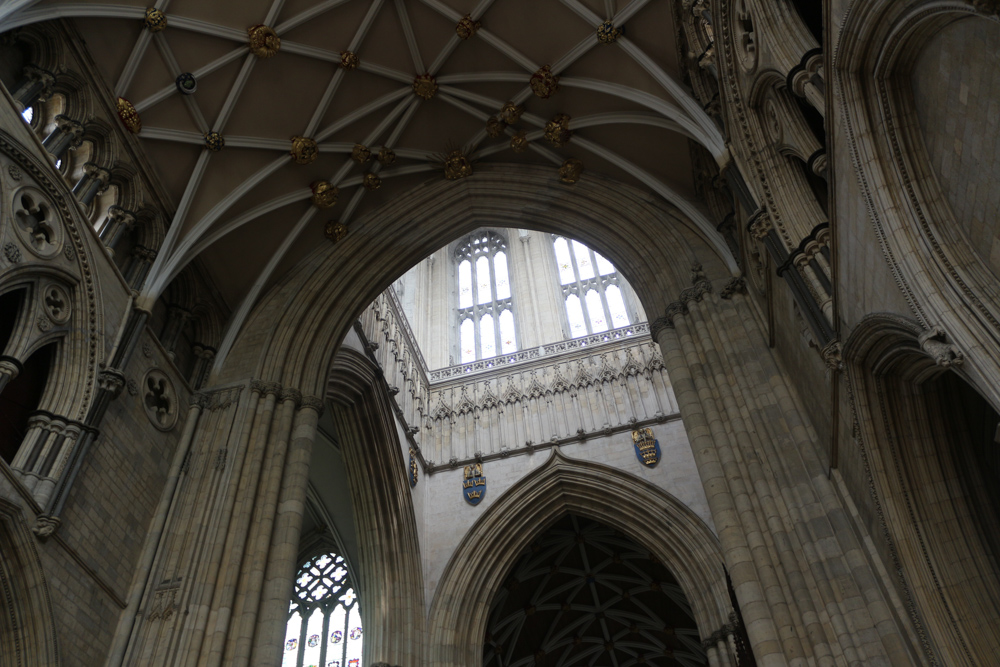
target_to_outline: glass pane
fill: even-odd
[[[480,358],[489,358],[496,356],[495,330],[493,317],[489,314],[485,314],[480,321],[480,347],[481,353]]]
[[[469,307],[473,305],[472,288],[471,263],[468,259],[460,263],[459,268],[459,307],[464,308]]]
[[[501,350],[504,354],[516,351],[516,345],[514,319],[512,312],[508,309],[503,311],[499,318],[499,322],[501,341]]]
[[[460,327],[461,349],[461,363],[467,363],[475,360],[475,336],[474,321],[470,318],[464,320]]]
[[[330,630],[330,634],[327,652],[327,665],[330,667],[341,667],[343,664],[343,656],[347,634],[345,630],[347,623],[347,610],[342,606],[338,606],[332,612],[329,626]]]
[[[27,107],[21,114],[24,121],[30,125],[33,119],[34,113],[34,107]]]
[[[603,276],[611,274],[615,272],[615,267],[604,257],[595,251],[595,257],[596,255],[598,273]]]
[[[606,319],[600,296],[597,290],[591,289],[586,293],[586,302],[591,324],[591,329],[593,333],[597,333],[605,331],[609,328]]]
[[[480,256],[476,262],[476,279],[478,291],[478,304],[489,303],[492,299],[492,294],[490,280],[489,261],[486,256]]]
[[[611,315],[612,323],[612,328],[626,327],[629,323],[628,313],[620,290],[617,285],[611,285],[606,288],[605,293]]]
[[[304,655],[303,665],[319,665],[320,660],[323,624],[323,613],[321,609],[317,607],[309,617],[306,635],[306,643]]]
[[[494,258],[494,269],[496,280],[496,291],[497,299],[503,299],[510,298],[510,284],[508,278],[508,271],[506,254],[503,252],[498,252]]]
[[[564,285],[575,281],[575,277],[572,265],[568,244],[565,238],[559,237],[554,242],[554,247],[560,278],[560,284]]]
[[[287,624],[285,641],[283,647],[283,652],[282,667],[295,667],[298,655],[298,643],[300,634],[301,622],[301,617],[299,613],[295,613],[290,618]]]
[[[350,609],[347,627],[348,627],[346,642],[346,667],[356,667],[360,664],[360,660],[362,656],[362,637],[363,633],[359,611],[356,606]]]
[[[566,306],[567,314],[570,326],[570,336],[574,338],[587,335],[587,329],[580,300],[577,295],[571,294],[566,299]]]
[[[573,241],[572,244],[581,280],[586,280],[595,276],[593,264],[591,262],[589,250],[582,244],[577,241]]]

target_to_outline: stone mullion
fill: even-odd
[[[863,591],[879,591],[880,585],[869,568],[866,554],[853,539],[854,529],[826,473],[825,468],[815,449],[815,443],[802,419],[802,415],[785,382],[774,375],[767,389],[777,398],[775,405],[781,412],[792,439],[783,451],[776,452],[773,456],[781,470],[786,470],[787,462],[799,460],[809,484],[792,484],[790,473],[787,488],[796,490],[788,505],[804,508],[816,507],[814,514],[826,517],[827,526],[818,531],[808,528],[815,520],[802,520],[796,528],[812,534],[813,543],[827,553],[824,558],[817,554],[812,566],[813,574],[819,585],[827,590],[827,613],[831,604],[837,604],[843,613],[853,615],[849,610],[865,607],[870,615],[869,622],[878,629],[883,641],[883,648],[891,654],[909,661],[909,654],[896,627],[894,617],[882,595],[866,595]],[[741,319],[745,329],[752,332],[756,325],[748,307],[734,309],[731,317]],[[849,641],[860,649],[858,630],[849,630],[846,619],[837,629],[839,635],[850,634]],[[832,579],[848,589],[835,594],[827,585]],[[765,378],[758,358],[751,355],[751,365]],[[837,574],[847,569],[852,575],[846,578]],[[833,541],[826,539],[828,535],[842,536]],[[857,626],[857,619],[851,619],[850,626]]]
[[[223,561],[214,594],[206,634],[197,667],[217,667],[221,664],[234,611],[241,607],[245,591],[238,589],[246,542],[251,531],[251,518],[263,462],[265,449],[273,419],[278,385],[262,383],[252,389],[253,405],[250,411],[254,413],[252,425],[241,441],[241,449],[245,450],[248,461],[241,470],[234,515],[229,524]],[[263,402],[259,398],[261,394],[265,395]]]
[[[691,334],[681,315],[675,315],[673,328],[664,326],[657,335],[667,371],[673,385],[698,469],[734,587],[738,594],[747,631],[763,667],[785,665],[786,661],[770,604],[765,595],[765,586],[759,577],[752,550],[742,526],[735,498],[728,486],[726,468],[720,459],[718,442],[725,443],[727,438],[709,389],[700,375],[700,359]]]
[[[38,102],[47,99],[51,93],[51,88],[55,83],[56,78],[53,73],[30,64],[24,67],[23,72],[26,80],[11,94],[15,102],[15,107],[21,112]]]
[[[234,626],[230,631],[230,643],[232,650],[227,652],[230,657],[228,664],[232,667],[244,667],[248,664],[259,608],[259,603],[278,499],[293,415],[300,397],[297,391],[287,389],[282,391],[280,409],[276,409],[258,490],[251,526],[251,535],[248,540],[241,581],[242,605],[234,613]]]
[[[293,592],[302,522],[305,509],[310,463],[317,425],[323,402],[317,397],[305,397],[295,417],[281,487],[264,584],[256,630],[252,664],[267,667],[281,662],[282,643],[289,601]]]
[[[803,665],[811,657],[800,639],[804,634],[795,619],[799,617],[798,606],[784,577],[783,563],[779,552],[787,550],[787,545],[774,545],[773,522],[782,520],[767,490],[767,481],[761,477],[759,466],[754,467],[754,456],[742,415],[735,405],[730,384],[732,380],[713,339],[711,327],[706,324],[700,299],[692,299],[687,304],[689,314],[675,318],[678,327],[688,327],[700,351],[704,389],[712,394],[710,407],[718,421],[716,432],[724,434],[724,439],[717,438],[719,457],[727,476],[760,581],[778,627],[785,655],[790,665]],[[710,294],[701,298],[711,299]]]
[[[792,608],[792,618],[802,619],[806,627],[796,624],[797,636],[806,639],[815,653],[820,665],[832,664],[833,659],[829,642],[817,642],[818,637],[826,636],[798,555],[803,547],[797,532],[789,533],[787,525],[798,526],[797,519],[789,510],[776,479],[765,471],[756,452],[767,449],[766,438],[754,437],[758,430],[747,426],[744,416],[752,413],[743,397],[753,391],[742,371],[740,357],[734,350],[726,326],[721,320],[718,311],[729,307],[729,302],[709,296],[705,299],[716,303],[692,302],[688,305],[693,316],[696,312],[703,323],[699,328],[702,336],[711,336],[718,350],[711,353],[711,361],[725,377],[717,378],[717,384],[738,446],[743,452],[743,466],[749,474],[751,484],[761,505],[760,515],[765,517],[773,548],[780,563],[779,578],[784,579],[787,597]]]

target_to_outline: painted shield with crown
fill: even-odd
[[[645,467],[653,467],[660,461],[661,451],[657,440],[655,439],[651,428],[644,428],[632,431],[633,444],[637,458]]]
[[[476,505],[481,502],[486,492],[486,480],[481,462],[465,466],[462,483],[463,489],[463,495],[466,501],[472,505]]]

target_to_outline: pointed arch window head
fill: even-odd
[[[573,338],[594,334],[629,325],[630,319],[621,288],[621,279],[612,263],[580,242],[559,236],[553,236],[553,246],[566,313],[569,335]]]
[[[290,606],[283,649],[282,667],[303,667],[315,665],[330,667],[360,667],[363,632],[358,600],[344,559],[335,553],[327,552],[304,563],[298,573]]]
[[[495,232],[483,230],[473,233],[459,244],[456,250],[458,289],[458,325],[461,363],[494,357],[499,354],[517,351],[517,335],[508,261],[507,239]]]

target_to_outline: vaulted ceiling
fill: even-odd
[[[250,303],[324,238],[329,221],[345,224],[351,234],[361,225],[378,225],[369,213],[429,179],[444,179],[443,156],[457,149],[469,158],[473,171],[488,162],[549,164],[554,182],[567,158],[579,158],[587,174],[601,174],[639,186],[675,205],[709,233],[715,233],[693,194],[688,138],[694,138],[718,158],[725,150],[720,132],[681,83],[672,3],[660,0],[292,0],[159,0],[154,7],[165,15],[166,27],[146,25],[147,4],[141,0],[122,0],[114,4],[20,0],[0,10],[0,19],[11,27],[59,17],[71,19],[114,95],[130,100],[142,121],[139,138],[176,210],[166,239],[147,282],[146,292],[155,298],[185,264],[200,255],[229,304]],[[273,29],[281,45],[272,57],[259,57],[249,48],[248,28],[262,23]],[[496,137],[488,136],[487,123],[508,101],[525,108],[522,117]],[[559,148],[543,137],[545,125],[558,114],[568,114],[572,138]],[[312,205],[310,184],[325,180],[340,189],[337,203],[327,210]],[[290,156],[293,135],[315,139],[319,157],[301,165]],[[546,99],[534,93],[528,80],[547,64],[559,85]],[[598,28],[605,20],[624,31],[610,44],[598,40]],[[437,88],[431,96],[416,94],[415,77],[429,74]],[[187,72],[195,77],[196,91],[182,95],[176,79]],[[364,165],[351,157],[356,143],[368,147],[373,155]],[[523,129],[528,143],[525,152],[514,152],[510,138]],[[206,133],[219,133],[225,146],[216,152],[206,145]],[[396,161],[383,165],[375,157],[383,146],[394,152]],[[457,29],[464,16],[480,26],[469,36]],[[368,172],[382,180],[378,190],[362,186]],[[343,52],[358,56],[355,69],[344,65]]]

